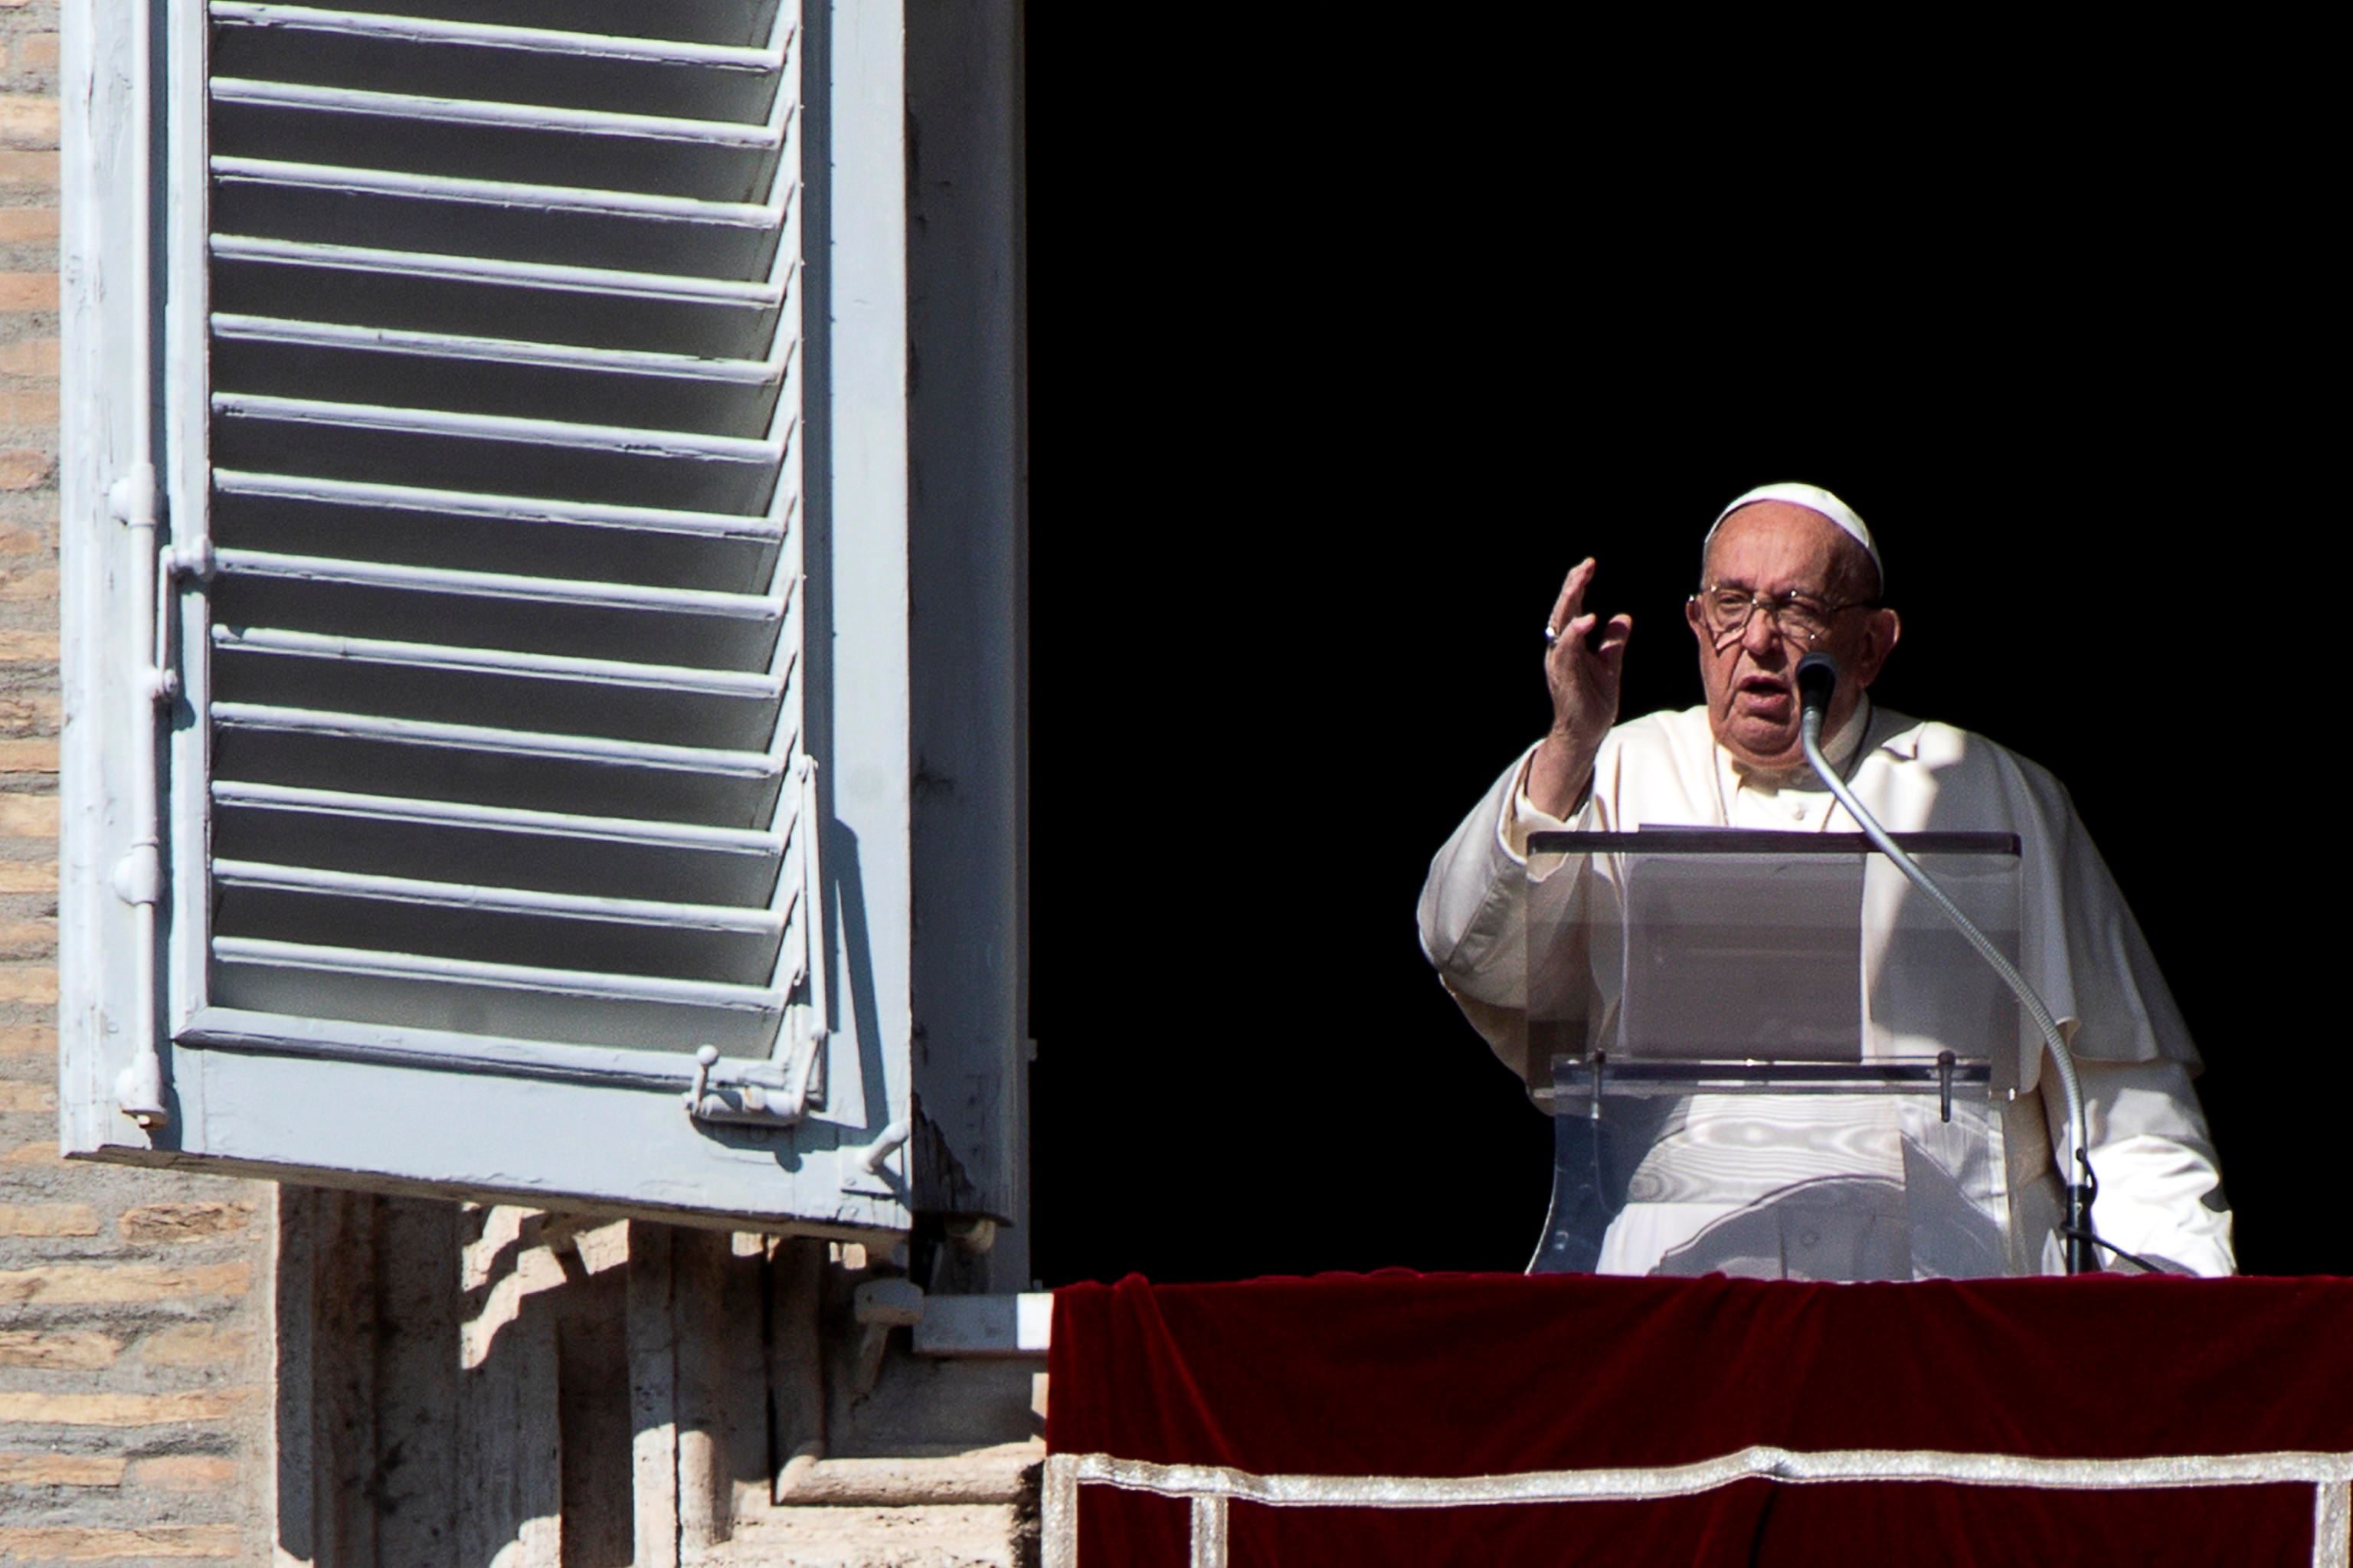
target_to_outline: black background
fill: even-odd
[[[2064,779],[2148,935],[2210,1065],[2202,1083],[2250,1273],[2345,1272],[2348,1249],[2330,1214],[2353,1076],[2337,1000],[2345,824],[2341,398],[2322,381],[2321,307],[2275,148],[2226,147],[2154,101],[2119,118],[2020,80],[1908,108],[1626,82],[1499,39],[1290,37],[1217,55],[1140,19],[1086,33],[1030,26],[1028,109],[1032,493],[1032,946],[1034,1269],[1050,1285],[1139,1271],[1162,1281],[1379,1267],[1518,1269],[1546,1200],[1549,1128],[1446,1000],[1417,949],[1413,906],[1430,853],[1546,717],[1537,632],[1570,564],[1599,556],[1598,609],[1634,614],[1624,713],[1697,702],[1696,663],[1678,610],[1715,509],[1752,483],[1798,478],[1841,493],[1878,533],[1905,638],[1876,694],[1890,706],[1985,732]]]

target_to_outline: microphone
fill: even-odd
[[[1801,657],[1794,675],[1801,704],[1800,741],[1808,763],[1825,786],[1862,829],[1867,838],[1950,922],[2005,983],[2042,1033],[2060,1086],[2071,1145],[2063,1158],[2054,1148],[2053,1154],[2064,1196],[2064,1215],[2060,1228],[2066,1272],[2071,1275],[2091,1272],[2096,1266],[2090,1211],[2097,1190],[2088,1160],[2089,1123],[2081,1085],[2072,1053],[2045,1003],[2008,960],[1926,872],[1899,846],[1834,769],[1820,747],[1825,716],[1841,675],[1834,659],[1816,651]]]
[[[1839,666],[1831,656],[1819,651],[1804,654],[1797,665],[1795,680],[1803,715],[1811,715],[1818,733],[1834,694],[1840,677]]]

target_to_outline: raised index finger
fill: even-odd
[[[1581,613],[1583,598],[1596,572],[1596,560],[1589,556],[1569,570],[1547,624],[1557,632]]]

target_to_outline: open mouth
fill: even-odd
[[[1757,673],[1743,677],[1735,684],[1736,704],[1745,711],[1771,721],[1778,721],[1787,717],[1794,705],[1793,684],[1789,678]]]

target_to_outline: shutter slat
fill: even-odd
[[[790,838],[797,824],[791,814],[758,831],[646,818],[619,818],[260,783],[223,781],[214,788],[216,853],[229,858],[600,896],[621,895],[692,903],[793,907],[797,897],[798,861]]]
[[[425,355],[444,359],[715,382],[751,387],[771,386],[782,376],[782,366],[777,362],[712,357],[321,323],[220,313],[210,323],[216,339],[387,354]]]
[[[783,600],[764,597],[586,580],[414,567],[352,559],[291,556],[226,547],[215,553],[220,573],[369,587],[406,588],[483,598],[519,599],[543,604],[650,610],[765,622],[776,620],[784,612]]]
[[[324,244],[253,236],[216,234],[210,242],[216,259],[406,277],[483,282],[723,306],[744,310],[772,310],[786,298],[785,281],[743,281],[412,251],[372,247]]]
[[[554,420],[332,402],[264,395],[216,393],[212,400],[215,414],[229,418],[334,426],[346,429],[498,441],[599,451],[619,450],[632,456],[693,460],[742,464],[773,464],[782,457],[784,440],[755,440],[704,435],[693,432],[592,425]]]
[[[508,650],[441,646],[322,635],[263,628],[215,627],[214,645],[223,651],[362,662],[417,668],[585,682],[601,685],[646,688],[773,703],[783,695],[784,675],[513,652]]]
[[[597,736],[553,734],[396,718],[377,715],[311,711],[247,703],[222,702],[213,705],[214,724],[222,727],[286,731],[637,768],[703,774],[732,779],[773,779],[783,771],[780,758],[765,753],[618,741]]]
[[[494,808],[462,803],[225,781],[214,784],[213,798],[222,806],[429,825],[448,825],[585,840],[608,844],[642,844],[669,849],[772,858],[783,853],[784,838],[780,832],[707,828],[690,824]]]
[[[783,145],[781,126],[417,95],[216,77],[209,88],[215,102],[388,118],[413,123],[438,123],[569,132],[590,135],[681,142],[693,144],[774,152]]]
[[[783,46],[757,48],[446,20],[431,17],[257,3],[252,0],[213,0],[209,14],[216,24],[335,33],[422,43],[525,51],[554,55],[691,66],[752,73],[772,73],[784,62]]]
[[[213,863],[216,882],[225,885],[314,893],[490,912],[773,936],[780,936],[789,911],[551,893],[489,885],[442,882],[219,858]]]
[[[223,936],[215,941],[221,956],[282,966],[435,980],[455,979],[572,994],[773,1012],[783,1001],[773,989],[486,962],[469,962],[402,954]]]
[[[221,937],[214,941],[215,959],[245,980],[239,992],[262,1004],[253,1011],[316,1016],[322,1003],[360,1022],[388,1022],[486,1036],[561,1041],[609,1033],[617,1044],[658,1045],[676,1034],[738,1054],[774,1033],[787,997],[776,987],[581,970],[242,937]]]
[[[210,161],[215,178],[226,182],[317,189],[345,196],[372,195],[617,217],[624,217],[768,231],[776,227],[780,209],[744,203],[723,203],[674,196],[586,187],[476,179],[245,157],[217,156]]]
[[[791,663],[765,673],[628,663],[492,648],[438,646],[249,628],[217,627],[216,697],[223,701],[259,699],[281,707],[362,709],[383,716],[503,727],[518,707],[528,705],[535,729],[649,743],[751,750],[767,747],[794,669]]]
[[[784,533],[783,519],[774,514],[748,515],[665,508],[608,504],[445,489],[216,469],[213,479],[216,493],[276,499],[335,507],[359,507],[516,523],[557,524],[736,539],[776,540]]]

